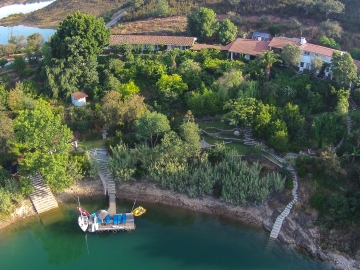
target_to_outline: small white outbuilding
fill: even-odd
[[[78,91],[71,94],[71,99],[72,103],[76,106],[84,106],[86,103],[86,97],[88,97],[89,96],[85,93],[81,91]]]

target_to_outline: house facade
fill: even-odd
[[[183,50],[191,48],[194,44],[196,40],[196,37],[174,36],[159,36],[137,35],[110,35],[109,45],[110,47],[115,46],[119,46],[125,44],[130,44],[134,46],[141,46],[141,51],[146,50],[151,45],[153,49],[155,51],[162,49],[162,48],[168,50],[176,48]]]
[[[86,97],[88,97],[88,95],[86,93],[79,91],[71,94],[71,100],[73,104],[73,105],[78,107],[86,105]]]
[[[261,55],[262,55],[264,51],[268,50],[269,46],[269,41],[254,40],[239,38],[224,47],[230,52],[230,56],[231,60],[239,56],[243,56],[246,60],[251,60],[255,59],[256,56]]]

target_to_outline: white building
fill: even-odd
[[[333,52],[336,51],[342,53],[344,53],[343,52],[333,49],[309,43],[307,43],[305,38],[301,38],[300,45],[302,52],[301,57],[301,61],[299,65],[299,71],[310,70],[312,67],[312,62],[316,55],[322,59],[323,63],[326,63],[331,64],[332,60]],[[331,71],[331,66],[329,65],[325,70],[325,76],[329,75]]]
[[[76,92],[75,92],[71,94],[71,100],[73,104],[73,105],[78,106],[84,106],[86,103],[86,97],[88,97],[89,96],[85,93],[80,91]]]

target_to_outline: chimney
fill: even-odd
[[[305,38],[303,37],[301,37],[300,41],[301,45],[308,43],[307,42]]]

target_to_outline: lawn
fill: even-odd
[[[234,142],[225,145],[231,149],[236,149],[239,154],[244,155],[242,154],[247,154],[253,150],[254,152],[255,150],[254,146],[252,146],[244,145],[243,143],[239,142]],[[224,140],[220,139],[216,139],[209,136],[205,134],[200,135],[202,136],[207,143],[212,144],[220,144],[224,142]],[[224,136],[225,137],[226,133]],[[222,136],[221,134],[220,136]]]
[[[207,121],[209,122],[204,122],[198,123],[200,128],[206,130],[207,132],[212,130],[210,129],[205,129],[208,127],[215,127],[221,129],[227,130],[231,130],[235,128],[234,126],[231,126],[225,123],[226,122],[215,121],[217,122],[211,121]]]
[[[97,140],[92,140],[80,142],[78,144],[79,147],[85,150],[89,150],[94,148],[98,148],[104,146],[106,141],[107,140],[99,139]]]

